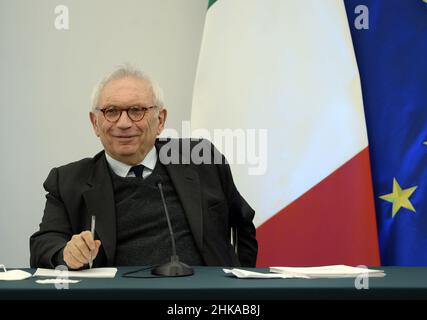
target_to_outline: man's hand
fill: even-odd
[[[90,259],[94,260],[98,253],[101,244],[101,240],[93,240],[91,231],[84,231],[79,234],[73,235],[70,241],[66,245],[63,252],[64,260],[70,269],[78,269],[89,263]]]

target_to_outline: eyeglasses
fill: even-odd
[[[113,106],[108,106],[110,107],[102,108],[96,108],[96,110],[101,111],[103,114],[106,120],[110,122],[117,122],[120,118],[122,114],[123,111],[126,111],[128,116],[132,121],[136,122],[142,120],[147,111],[153,108],[156,108],[157,106],[144,107],[134,106],[124,109],[118,109],[117,107]]]

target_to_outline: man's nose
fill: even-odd
[[[121,113],[120,117],[116,123],[116,126],[120,128],[126,128],[131,127],[133,122],[129,117],[126,111],[125,110]]]

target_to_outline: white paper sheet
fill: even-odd
[[[48,269],[38,268],[35,273],[34,276],[46,277],[65,278],[77,277],[78,278],[114,278],[118,268],[95,268],[77,271],[70,271],[64,270],[64,271],[53,269]]]
[[[287,279],[294,278],[312,279],[325,278],[354,278],[359,276],[378,277],[384,277],[385,275],[384,270],[376,270],[358,267],[354,267],[343,265],[330,265],[332,266],[312,267],[270,267],[270,273],[265,273],[257,272],[234,268],[232,269],[223,269],[224,273],[231,274],[239,278],[255,278],[260,279],[283,278]]]
[[[235,276],[239,278],[255,278],[262,279],[281,278],[308,278],[307,276],[301,275],[295,275],[279,273],[263,273],[245,270],[241,269],[234,268],[232,269],[223,269],[224,272],[228,274],[232,274]]]
[[[57,278],[53,279],[37,280],[35,282],[39,284],[60,284],[77,283],[81,281],[82,280],[75,280],[59,278]]]
[[[304,275],[310,278],[339,278],[356,277],[361,275],[365,275],[371,277],[384,277],[385,275],[384,270],[376,270],[358,267],[354,267],[343,265],[329,265],[331,266],[311,267],[270,267],[270,271],[274,273],[287,274]]]
[[[28,278],[32,276],[31,273],[26,272],[21,270],[11,270],[3,272],[1,270],[0,272],[0,280],[4,280],[8,281],[15,280],[23,280]]]

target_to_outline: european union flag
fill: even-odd
[[[427,0],[373,0],[363,1],[364,7],[359,7],[361,0],[346,0],[345,3],[360,74],[370,147],[372,173],[373,177],[382,265],[418,266],[427,264],[427,4]],[[360,20],[363,13],[365,21]]]

